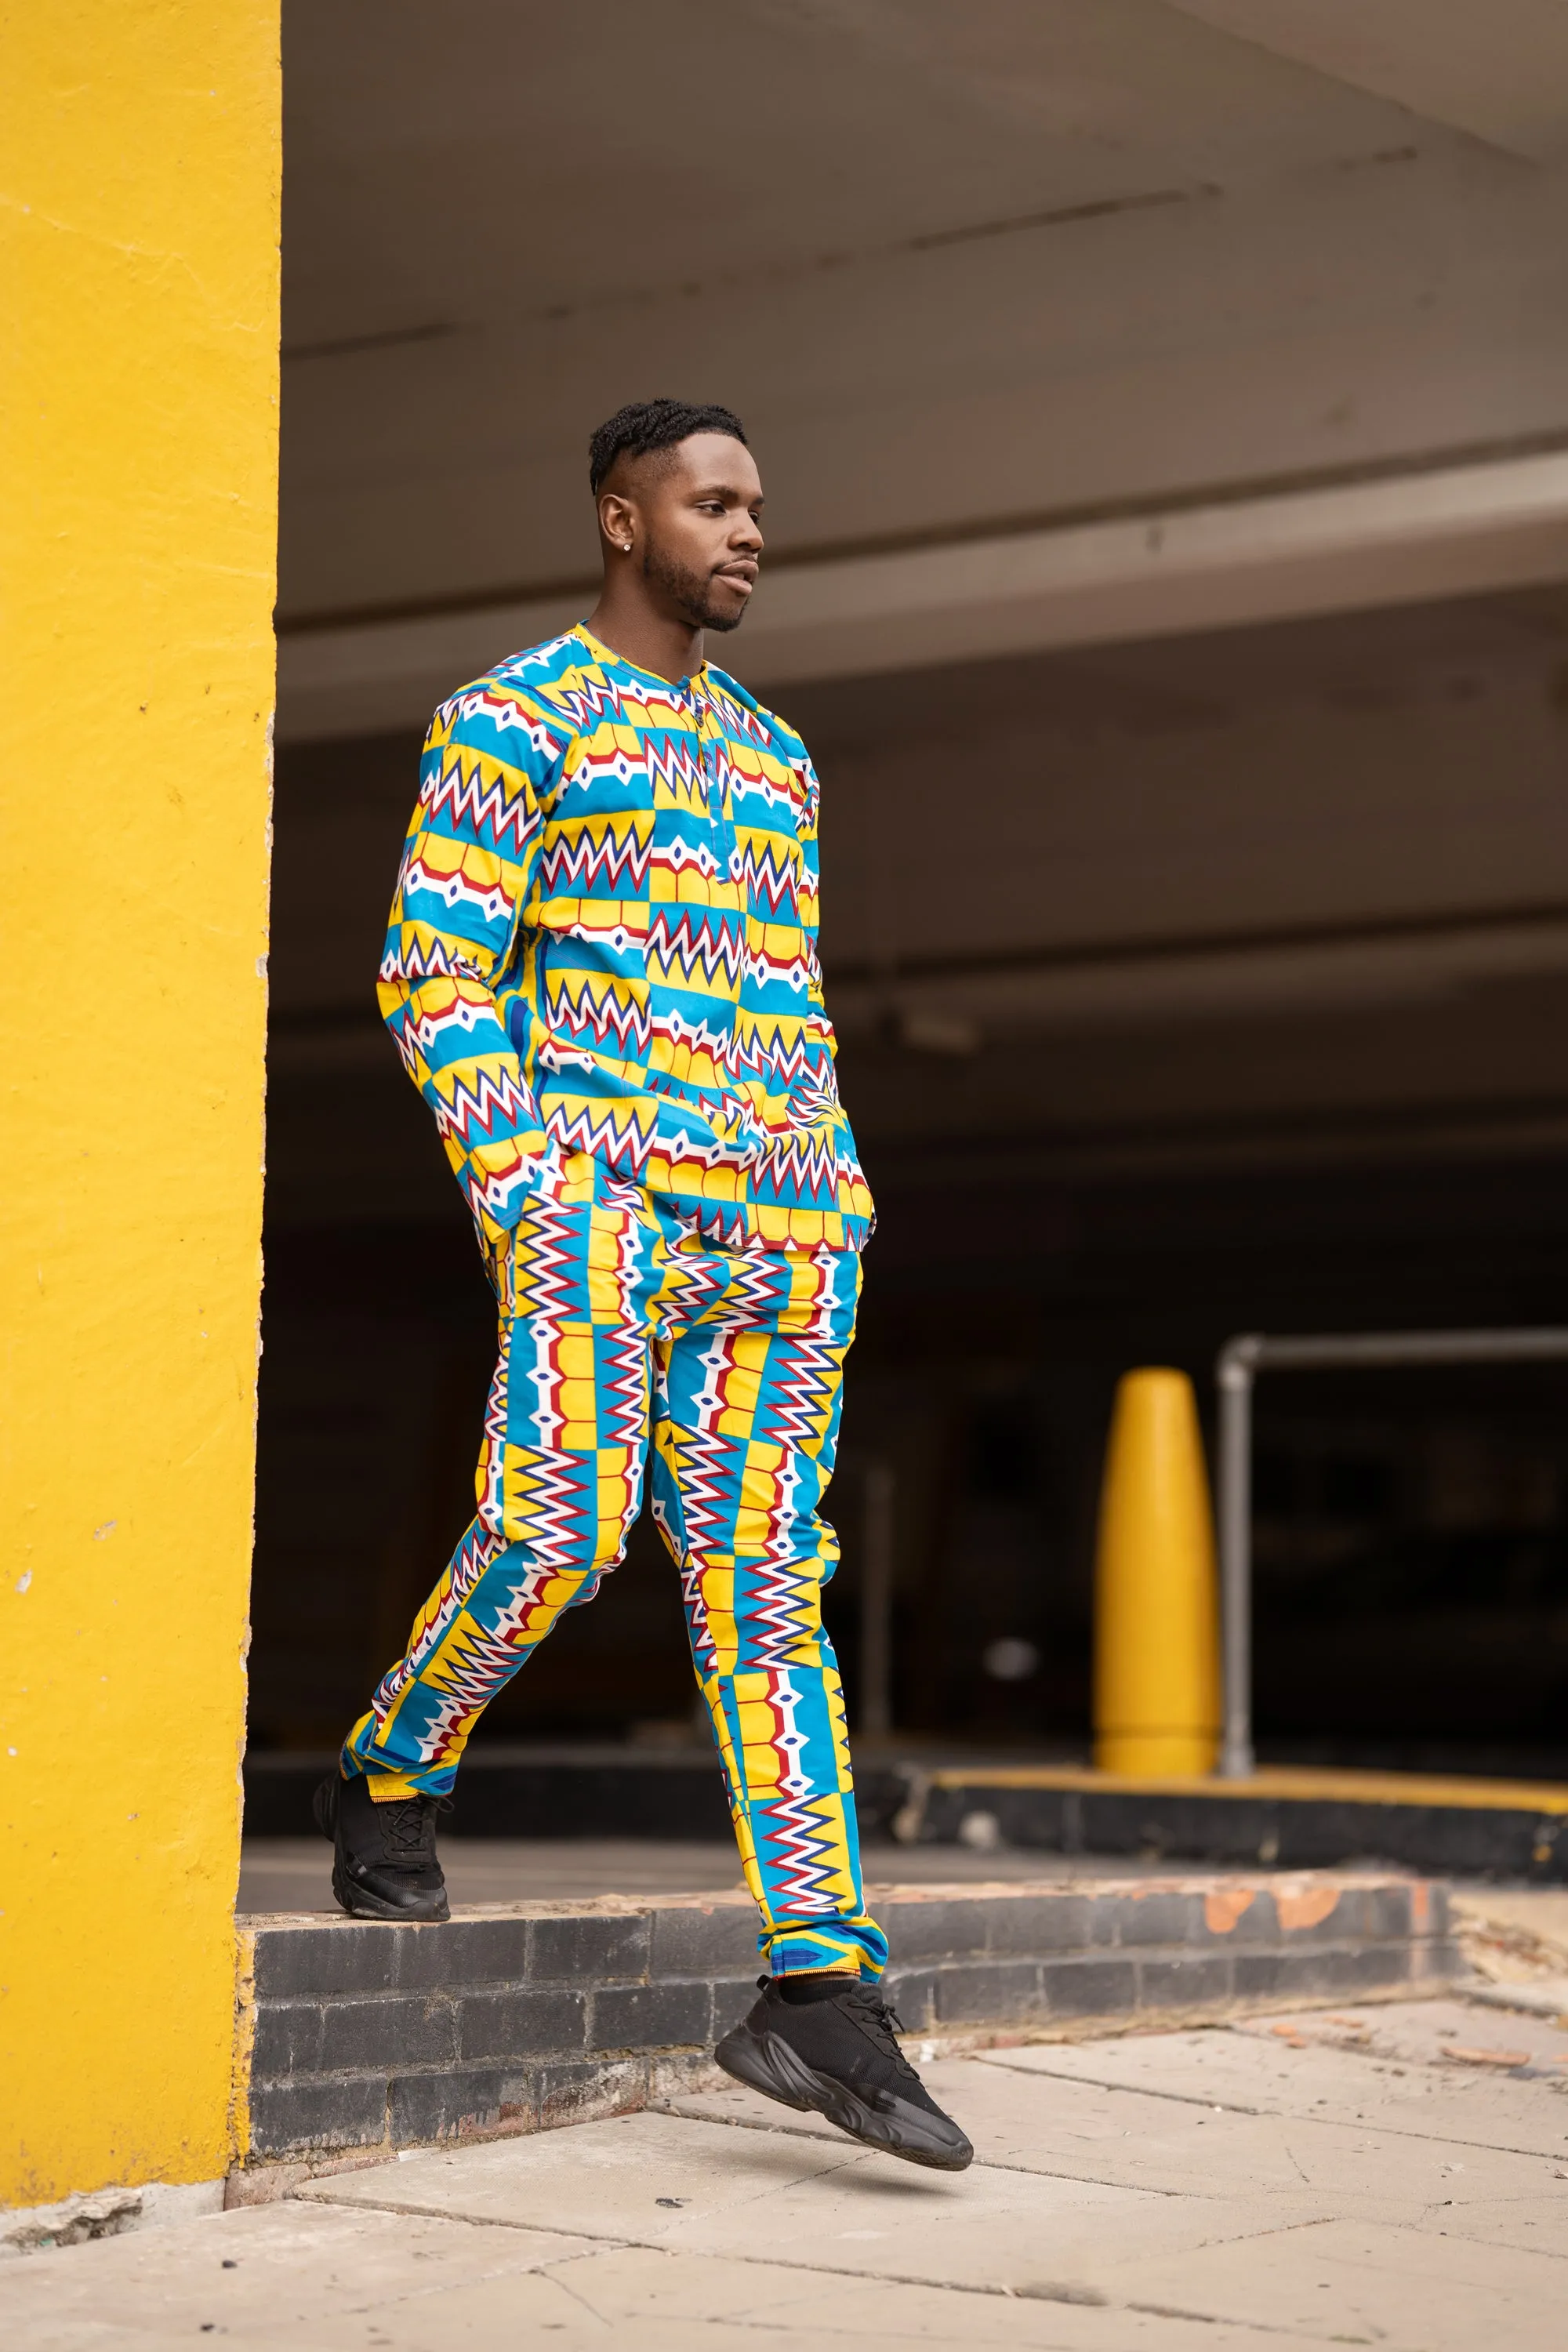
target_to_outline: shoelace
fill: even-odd
[[[401,1801],[378,1808],[387,1849],[390,1854],[423,1861],[432,1858],[436,1814],[453,1810],[451,1798],[425,1796]]]
[[[912,2076],[915,2072],[900,2047],[895,2035],[907,2031],[891,2002],[869,1987],[858,1984],[846,1996],[869,2026],[878,2043],[895,2063],[900,2072]]]

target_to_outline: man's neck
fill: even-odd
[[[639,600],[615,593],[610,582],[606,586],[585,625],[597,639],[628,662],[679,685],[704,665],[704,631],[649,611]]]

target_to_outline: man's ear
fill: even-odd
[[[635,501],[621,493],[605,490],[600,494],[597,502],[599,526],[604,538],[615,552],[629,552],[637,541],[638,519]]]

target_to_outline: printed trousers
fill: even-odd
[[[377,1798],[449,1791],[471,1727],[565,1610],[590,1600],[620,1557],[639,1507],[650,1439],[652,1513],[680,1574],[694,1668],[713,1724],[746,1881],[763,1916],[759,1947],[773,1974],[827,1968],[879,1975],[888,1956],[883,1934],[865,1913],[843,1693],[820,1613],[821,1589],[837,1566],[837,1538],[817,1513],[836,1457],[844,1360],[853,1334],[860,1267],[854,1251],[732,1253],[705,1245],[647,1192],[577,1153],[555,1198],[532,1200],[491,1267],[500,1306],[500,1343],[476,1481],[479,1511],[415,1622],[405,1655],[386,1675],[343,1748],[343,1771],[369,1775]]]

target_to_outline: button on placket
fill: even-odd
[[[693,688],[692,698],[700,761],[707,795],[715,884],[736,880],[739,857],[738,845],[725,803],[724,772],[722,761],[723,734],[710,703]],[[729,1080],[733,1083],[734,1020],[730,1015],[724,1057]]]
[[[707,709],[700,698],[694,698],[700,756],[707,793],[710,820],[714,828],[716,855],[721,848],[723,814],[721,782],[716,751],[709,733]]]
[[[717,877],[731,877],[733,845],[727,818],[721,751],[721,738],[715,726],[710,733],[711,708],[693,688],[693,707],[700,761],[704,781]]]

